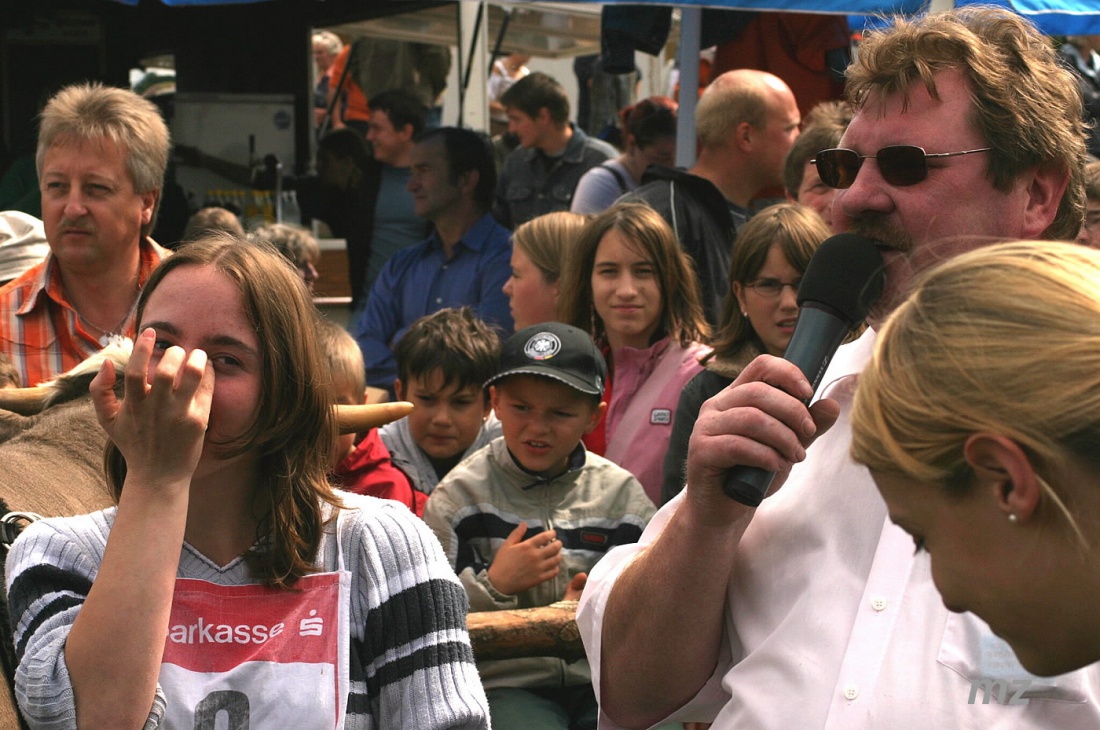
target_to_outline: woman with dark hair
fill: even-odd
[[[154,271],[139,297],[136,316],[140,333],[124,374],[125,396],[115,395],[116,369],[108,361],[90,385],[98,419],[110,438],[105,461],[114,507],[87,515],[38,521],[26,528],[11,549],[8,566],[10,605],[17,649],[16,695],[30,727],[206,728],[224,713],[230,727],[359,728],[395,727],[488,728],[486,704],[465,630],[466,595],[430,530],[401,504],[333,490],[326,478],[337,434],[334,391],[317,336],[318,316],[299,277],[272,247],[214,233],[181,248]]]
[[[601,213],[623,195],[637,188],[647,167],[654,164],[671,168],[675,163],[677,112],[678,104],[667,97],[652,96],[620,110],[624,145],[623,154],[590,169],[580,178],[573,196],[570,211],[577,213]]]
[[[703,316],[693,264],[680,247],[666,221],[648,206],[636,203],[616,205],[592,220],[582,231],[575,249],[568,256],[559,296],[560,320],[588,331],[603,351],[608,364],[609,380],[603,396],[609,405],[597,428],[584,437],[586,447],[627,469],[640,481],[652,501],[660,496],[662,459],[670,432],[678,396],[684,385],[702,368],[698,360],[708,352],[709,327]]]
[[[797,295],[799,282],[814,251],[831,233],[816,211],[798,204],[786,203],[768,207],[757,214],[740,230],[732,255],[729,275],[730,289],[726,299],[721,327],[715,337],[714,351],[702,360],[706,368],[688,383],[680,397],[668,449],[665,455],[661,504],[666,503],[684,487],[688,442],[702,403],[730,384],[747,364],[760,354],[782,356],[791,338],[798,314]]]

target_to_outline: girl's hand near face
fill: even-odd
[[[138,336],[124,374],[125,394],[120,400],[112,390],[117,374],[108,360],[89,386],[98,420],[126,460],[127,473],[99,572],[70,630],[64,649],[75,702],[78,727],[139,727],[148,715],[158,680],[187,518],[191,483],[201,455],[212,402],[215,375],[202,349],[187,353],[181,348],[159,346],[156,333],[149,327]]]
[[[112,363],[107,361],[89,386],[99,422],[125,458],[128,475],[136,477],[138,483],[166,485],[171,482],[189,484],[202,452],[204,436],[208,424],[215,377],[205,352],[197,349],[188,353],[176,346],[165,348],[151,373],[150,366],[157,348],[156,334],[151,328],[143,331],[135,343],[125,374],[125,394],[120,400],[113,391],[116,374]]]

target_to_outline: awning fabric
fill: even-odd
[[[653,0],[600,0],[605,3],[624,2],[631,4],[650,4],[726,8],[753,11],[784,11],[841,14],[854,16],[920,12],[926,4],[923,0]],[[1032,20],[1043,32],[1052,35],[1100,34],[1100,3],[1095,0],[955,0],[958,5],[970,4],[979,1],[1006,7]],[[204,6],[261,3],[271,0],[160,0],[167,6]],[[136,6],[140,0],[112,0],[127,5]],[[589,0],[557,0],[568,2],[585,2]],[[363,0],[364,5],[377,0]],[[514,3],[526,0],[509,0]]]

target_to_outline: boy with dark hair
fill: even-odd
[[[415,408],[409,416],[386,425],[379,432],[396,465],[405,472],[415,489],[430,495],[438,483],[453,467],[501,434],[500,424],[492,414],[488,397],[481,385],[495,373],[500,347],[499,338],[495,330],[478,318],[471,308],[446,308],[416,321],[398,343],[395,352],[398,376],[395,386],[397,398],[414,404]]]
[[[637,480],[623,468],[585,450],[580,438],[596,426],[607,404],[601,401],[607,378],[607,365],[588,333],[563,323],[549,322],[525,328],[503,343],[499,370],[488,382],[493,408],[502,425],[503,435],[465,460],[443,479],[429,498],[424,517],[441,542],[469,595],[471,611],[484,611],[534,607],[579,598],[590,569],[611,546],[634,542],[656,510]],[[479,662],[478,667],[489,698],[494,728],[596,727],[597,707],[587,660],[569,662],[551,657]]]
[[[534,72],[516,82],[501,98],[509,120],[509,131],[517,137],[520,147],[509,154],[504,163],[498,182],[493,214],[501,224],[510,229],[540,215],[559,210],[569,210],[574,190],[579,179],[589,169],[618,155],[618,151],[606,142],[589,137],[579,128],[569,122],[570,105],[562,85],[546,73]]]

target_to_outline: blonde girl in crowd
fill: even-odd
[[[517,331],[531,325],[558,320],[558,303],[561,275],[567,253],[574,247],[584,226],[591,217],[559,210],[540,216],[517,227],[512,239],[511,274],[502,291],[508,296],[510,309]]]
[[[97,415],[110,440],[106,460],[114,507],[84,516],[42,520],[26,528],[11,549],[6,573],[17,657],[16,696],[30,727],[214,728],[217,717],[232,727],[355,728],[488,728],[487,709],[465,628],[467,599],[432,532],[401,504],[332,490],[326,478],[337,435],[333,389],[316,336],[318,316],[296,271],[272,247],[213,232],[181,249],[155,269],[137,301],[138,338],[124,374],[125,397],[115,395],[115,368],[108,362],[90,386]]]
[[[593,219],[585,228],[569,258],[560,296],[562,320],[589,332],[604,352],[611,379],[604,396],[609,405],[598,427],[583,440],[587,447],[632,472],[656,504],[660,498],[663,462],[681,389],[703,368],[698,359],[708,353],[709,327],[703,315],[693,266],[662,217],[644,204],[619,204]]]
[[[993,246],[957,257],[929,273],[880,330],[872,362],[860,377],[852,414],[852,456],[870,469],[894,523],[912,536],[916,550],[929,553],[932,577],[945,605],[953,611],[973,611],[1013,648],[1024,669],[1042,676],[1060,674],[1100,660],[1100,418],[1100,252],[1080,245],[1048,242],[1020,242]]]

